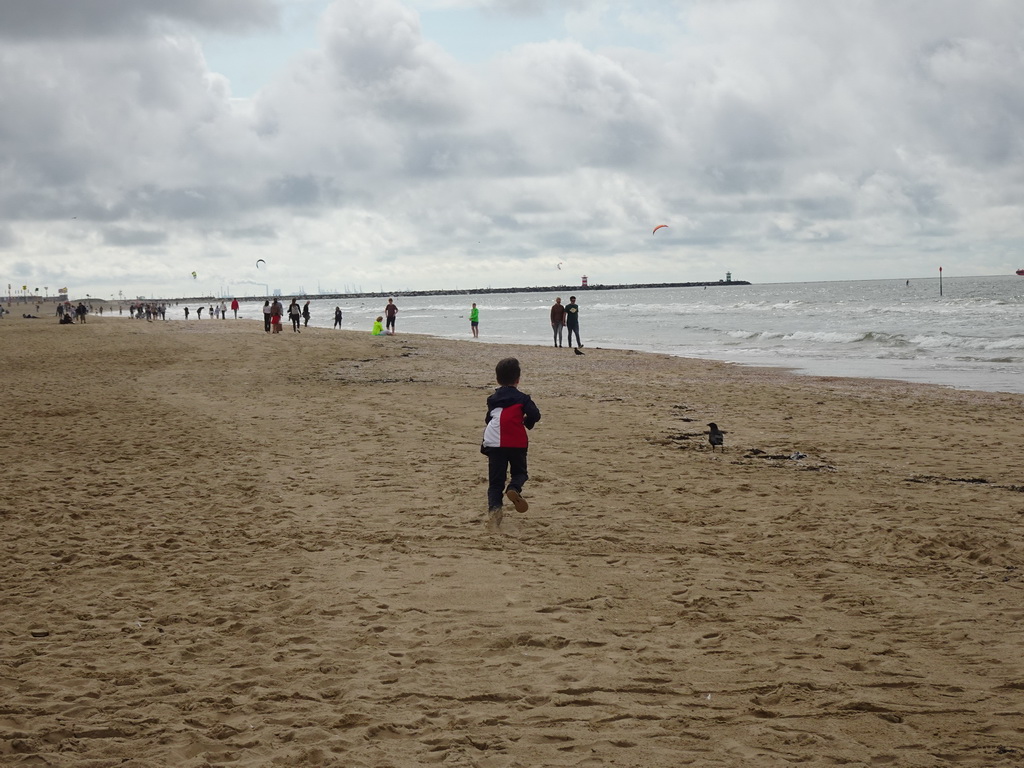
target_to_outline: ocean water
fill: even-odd
[[[940,297],[938,279],[889,280],[669,288],[561,291],[564,304],[574,292],[580,307],[580,327],[585,352],[599,347],[631,349],[762,366],[777,366],[812,375],[879,378],[938,384],[964,389],[1024,393],[1024,277],[1012,276],[944,278]],[[424,334],[453,339],[470,339],[468,312],[474,300],[480,309],[480,343],[553,345],[548,312],[557,292],[437,296],[396,296],[399,334]],[[312,326],[332,327],[334,306],[343,307],[345,328],[368,331],[387,300],[377,299],[320,300],[311,300]],[[242,303],[241,316],[261,318],[262,301]]]

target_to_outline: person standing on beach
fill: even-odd
[[[301,308],[296,299],[293,299],[288,309],[288,314],[293,326],[293,332],[300,332]]]
[[[566,312],[565,308],[561,303],[561,297],[556,297],[555,304],[551,307],[550,316],[551,324],[554,335],[554,347],[562,347],[563,329],[565,325],[565,320]]]
[[[394,303],[393,299],[389,297],[388,302],[385,308],[386,326],[389,335],[393,335],[395,332],[395,317],[398,312],[398,308]]]
[[[238,298],[234,298],[231,303],[231,308],[234,315],[234,319],[237,319],[238,315],[239,303],[237,299]]]
[[[227,307],[226,303],[222,300],[219,307],[220,319],[226,319]]]
[[[185,319],[188,320],[189,318],[189,311],[190,313],[189,307],[185,306],[184,311]]]
[[[197,319],[201,319],[202,312],[204,308],[205,307],[199,306],[196,311],[197,317]]]
[[[302,327],[308,327],[308,325],[311,315],[309,307],[310,301],[307,300],[303,306],[302,311],[302,315],[304,322]]]
[[[539,409],[529,396],[518,389],[521,376],[520,362],[515,358],[505,358],[496,365],[495,372],[498,388],[488,397],[484,432],[480,450],[489,461],[487,497],[491,527],[499,527],[503,517],[503,495],[512,502],[517,512],[524,513],[530,507],[521,494],[527,478],[528,431],[542,418]]]
[[[471,331],[474,338],[478,338],[479,334],[478,326],[479,322],[479,311],[475,302],[473,302],[469,317],[471,326]]]
[[[342,324],[343,314],[340,306],[336,306],[334,314],[334,328],[341,328]]]
[[[269,299],[267,299],[262,310],[263,311],[265,332],[269,333],[271,330],[272,308]]]
[[[281,321],[283,314],[283,306],[278,298],[275,299],[271,305],[271,318],[272,332],[277,333],[281,332]]]
[[[577,344],[577,349],[582,348],[583,346],[580,339],[579,330],[579,321],[578,316],[579,310],[575,296],[570,296],[570,304],[565,307],[565,322],[567,330],[569,345],[572,346],[572,341],[573,335],[575,332]]]

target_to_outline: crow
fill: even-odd
[[[714,453],[717,446],[722,446],[724,452],[724,432],[718,428],[716,423],[712,422],[707,425],[709,428],[708,435],[708,439]]]
[[[578,347],[574,349],[574,353],[579,356],[583,356],[584,354]]]

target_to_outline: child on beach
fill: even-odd
[[[488,502],[491,526],[498,528],[503,516],[502,508],[504,495],[512,502],[517,512],[525,513],[529,506],[521,494],[524,483],[528,480],[527,466],[528,432],[541,418],[540,411],[529,395],[518,391],[521,374],[520,362],[515,358],[505,358],[497,364],[495,370],[498,387],[487,399],[487,411],[481,452],[488,456],[489,468]],[[506,487],[506,473],[511,474]]]

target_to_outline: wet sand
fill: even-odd
[[[4,417],[2,421],[0,764],[14,766],[665,766],[693,765],[1012,766],[1024,765],[1024,475],[1024,397],[888,382],[824,378],[623,351],[516,347],[317,329],[271,336],[249,321],[153,322],[91,317],[84,327],[7,316],[0,324]],[[523,361],[523,385],[544,414],[531,436],[528,513],[507,509],[501,531],[486,530],[486,460],[477,451],[496,360],[512,353]],[[726,431],[724,452],[712,452],[703,433],[712,420]]]

